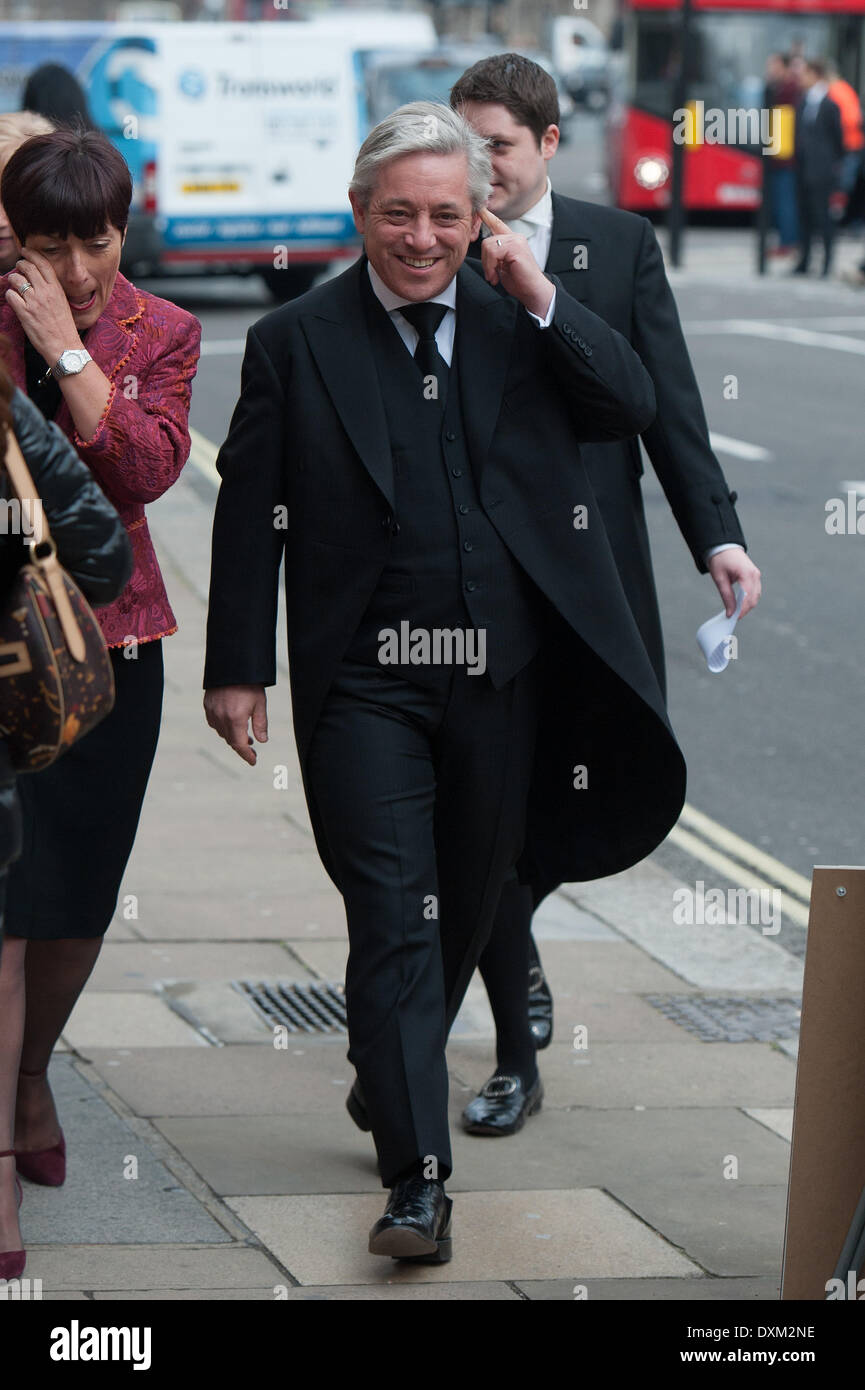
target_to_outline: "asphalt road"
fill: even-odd
[[[813,865],[862,863],[862,810],[863,562],[865,535],[827,535],[826,500],[846,495],[843,484],[865,478],[861,444],[865,300],[836,282],[772,280],[758,286],[732,275],[712,281],[710,272],[677,281],[677,296],[711,428],[736,451],[719,453],[729,484],[739,492],[738,507],[753,558],[764,573],[762,605],[739,628],[739,656],[722,675],[709,675],[694,639],[697,626],[721,607],[710,578],[698,575],[649,465],[644,490],[666,637],[671,718],[689,763],[689,803],[807,877]],[[193,391],[192,425],[210,440],[221,442],[237,394],[244,332],[272,303],[259,281],[225,280],[206,282],[150,282],[148,287],[182,302],[203,320],[205,349]],[[595,198],[604,196],[597,173],[599,126],[585,119],[581,138],[570,141],[561,154],[555,182],[565,191]],[[724,399],[724,380],[735,375],[739,399]],[[743,232],[708,233],[720,247]],[[805,330],[804,340],[791,340],[790,329]],[[757,457],[741,456],[755,445]]]

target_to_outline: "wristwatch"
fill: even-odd
[[[93,360],[88,351],[82,348],[65,350],[51,369],[51,374],[57,379],[79,374],[89,361]]]

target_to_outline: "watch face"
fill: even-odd
[[[69,375],[79,373],[90,359],[89,354],[81,350],[65,350],[61,355],[57,365],[60,375]]]

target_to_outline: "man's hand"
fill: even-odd
[[[483,269],[486,280],[493,285],[499,284],[529,311],[542,319],[546,317],[554,292],[554,286],[537,265],[526,238],[512,232],[503,221],[487,209],[483,209],[479,215],[492,234],[482,239],[481,252]]]
[[[740,618],[757,606],[761,595],[761,573],[743,550],[735,548],[730,548],[711,557],[708,561],[708,569],[724,603],[727,617],[731,617],[735,610],[737,601],[733,589],[733,583],[739,582],[745,593]]]
[[[263,685],[218,686],[204,692],[204,709],[207,722],[245,762],[254,767],[257,761],[257,754],[252,746],[253,740],[248,731],[251,719],[253,738],[264,743],[268,737],[266,692]]]

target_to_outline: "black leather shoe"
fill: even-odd
[[[527,1092],[518,1077],[496,1074],[490,1078],[476,1098],[467,1106],[462,1115],[463,1127],[469,1134],[493,1136],[514,1134],[522,1128],[527,1118],[540,1110],[544,1094],[540,1077]]]
[[[356,1078],[346,1099],[346,1109],[354,1122],[360,1130],[367,1132],[371,1131],[371,1126],[363,1097],[360,1088],[359,1083]]]
[[[452,1200],[446,1196],[442,1182],[415,1177],[397,1182],[392,1189],[383,1215],[369,1232],[369,1253],[421,1263],[446,1263],[452,1258],[451,1220]]]
[[[542,1050],[549,1046],[553,1031],[553,1002],[551,992],[539,962],[530,966],[529,971],[528,1000],[528,1013],[530,1030],[537,1050]]]

